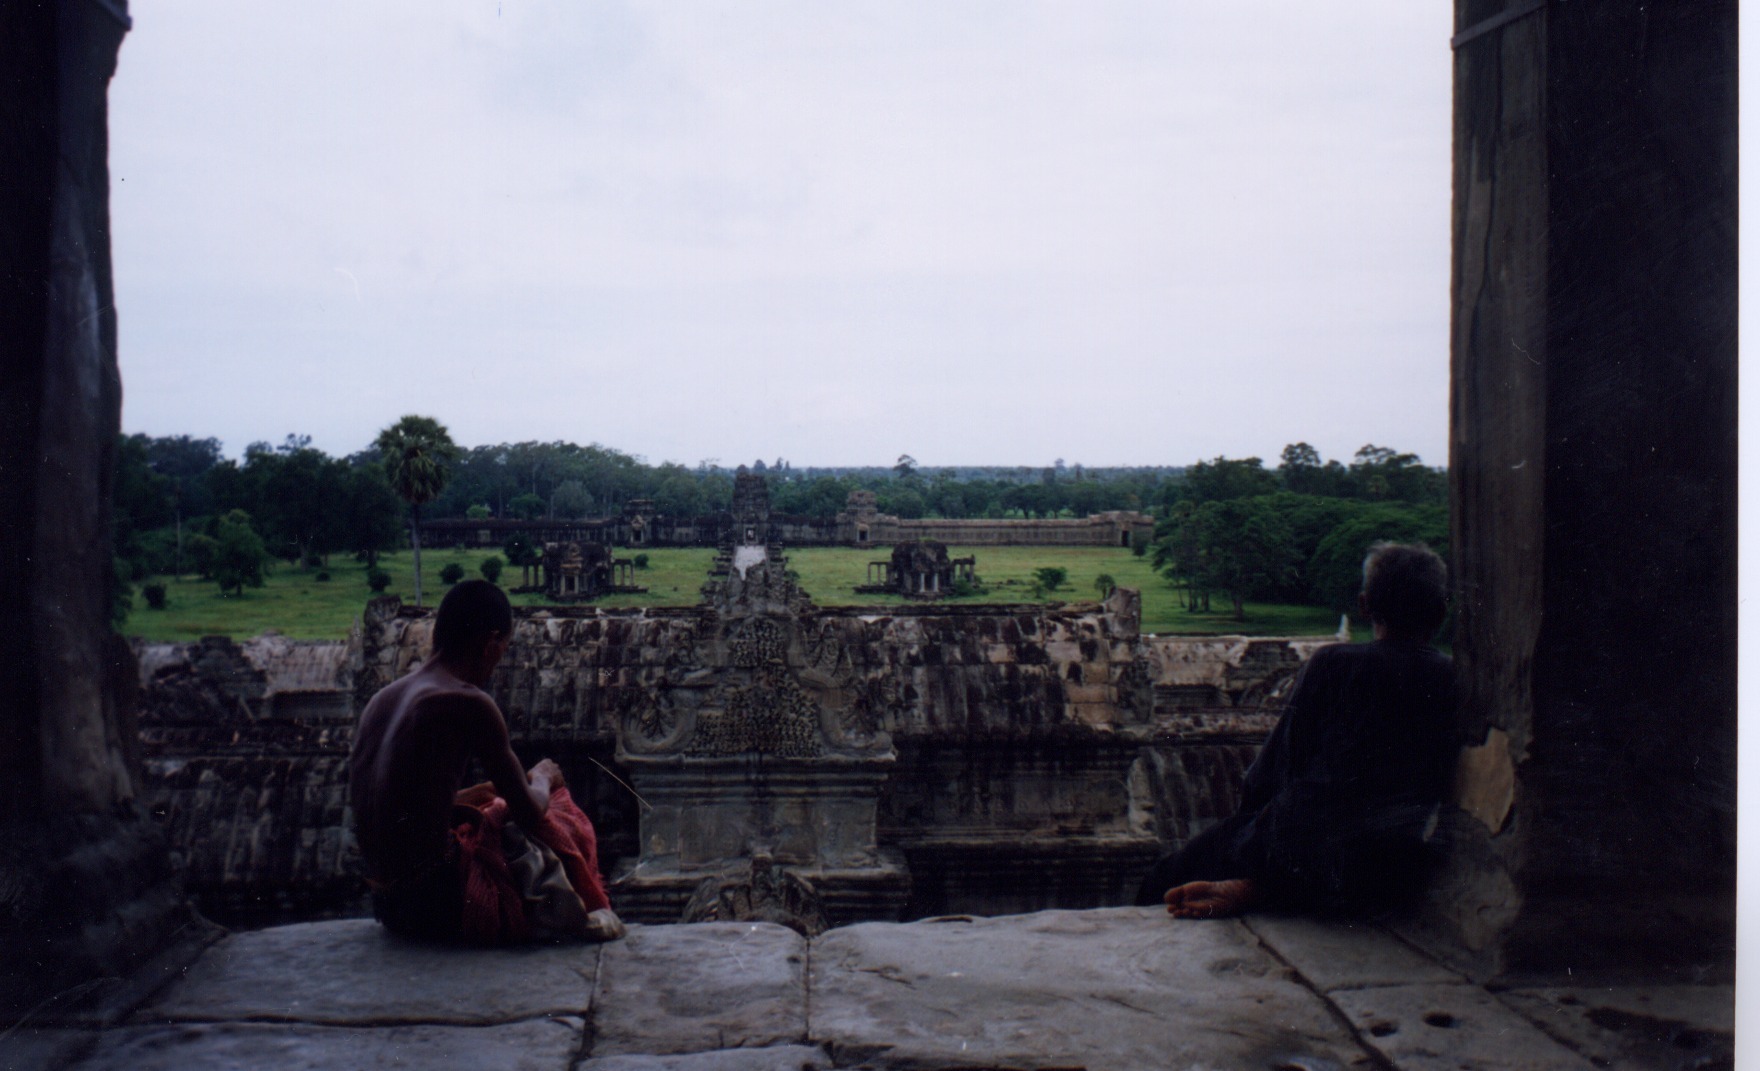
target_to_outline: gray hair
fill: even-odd
[[[1372,545],[1363,563],[1363,591],[1368,612],[1373,620],[1403,631],[1434,630],[1440,626],[1447,612],[1448,590],[1447,567],[1440,557],[1423,544],[1400,544],[1383,541]]]

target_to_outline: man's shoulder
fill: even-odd
[[[493,699],[481,688],[448,676],[422,674],[418,672],[404,677],[380,690],[369,702],[366,712],[383,711],[405,711],[416,717],[426,717],[438,713],[473,715],[497,712]]]
[[[1316,649],[1309,658],[1309,664],[1317,669],[1344,671],[1351,668],[1373,666],[1410,672],[1448,673],[1453,665],[1450,657],[1428,644],[1398,644],[1381,641],[1331,644]]]

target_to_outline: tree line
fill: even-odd
[[[1424,542],[1448,558],[1447,480],[1445,471],[1425,466],[1416,455],[1370,444],[1359,450],[1350,464],[1322,460],[1317,450],[1305,443],[1286,445],[1276,470],[1266,469],[1260,458],[1217,458],[1188,468],[1174,501],[1160,512],[1148,550],[1156,567],[1182,592],[1189,611],[1209,610],[1212,595],[1228,599],[1237,619],[1244,618],[1246,601],[1314,604],[1345,613],[1354,608],[1363,557],[1375,541]]]
[[[232,593],[262,582],[262,569],[277,558],[301,569],[323,569],[335,554],[349,554],[373,569],[379,554],[409,542],[416,554],[416,584],[420,587],[419,521],[428,517],[577,518],[616,514],[633,498],[651,499],[660,514],[694,516],[730,509],[734,474],[714,462],[654,464],[600,444],[522,442],[460,448],[433,418],[409,416],[386,428],[371,446],[334,458],[300,435],[247,445],[241,460],[227,459],[217,438],[124,436],[118,441],[114,494],[118,590],[125,601],[130,584],[157,575],[200,574]],[[1153,539],[1141,547],[1195,609],[1207,609],[1213,594],[1230,599],[1239,615],[1247,600],[1311,602],[1347,610],[1363,548],[1374,538],[1421,539],[1446,550],[1446,476],[1408,453],[1369,444],[1347,464],[1323,460],[1312,446],[1298,442],[1285,448],[1275,470],[1256,458],[1217,458],[1184,467],[1093,469],[1065,466],[964,469],[924,467],[907,453],[888,468],[798,469],[785,461],[753,464],[769,480],[772,510],[779,513],[827,518],[844,509],[851,491],[872,491],[880,511],[908,518],[1044,518],[1120,510],[1148,511],[1158,519]],[[524,549],[512,548],[508,561],[521,565]]]
[[[114,486],[116,549],[126,579],[193,572],[208,576],[219,562],[226,579],[249,584],[252,543],[238,526],[249,526],[265,558],[316,568],[338,553],[355,554],[368,564],[406,538],[411,502],[398,491],[382,440],[347,456],[333,457],[312,446],[309,435],[289,435],[280,443],[252,442],[239,460],[227,459],[217,438],[133,434],[119,438]],[[671,461],[656,465],[603,445],[529,441],[462,448],[436,423],[419,427],[434,465],[418,508],[424,518],[574,519],[618,514],[632,499],[648,498],[662,515],[699,516],[731,508],[733,472],[710,461],[691,468]],[[827,519],[845,508],[850,491],[873,491],[880,511],[906,517],[1051,517],[1123,509],[1153,509],[1171,502],[1179,469],[1084,470],[1080,465],[959,470],[920,467],[907,455],[891,467],[837,470],[754,465],[769,481],[774,512]],[[994,474],[960,477],[958,471]]]

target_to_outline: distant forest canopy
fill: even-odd
[[[310,446],[310,436],[290,435],[280,444],[252,443],[238,462],[225,458],[216,438],[122,436],[116,453],[115,524],[118,577],[124,584],[156,575],[195,572],[241,588],[275,557],[312,568],[338,552],[352,554],[371,565],[378,553],[406,543],[411,518],[579,518],[617,514],[634,498],[648,498],[663,515],[700,515],[730,508],[733,470],[711,459],[692,467],[670,462],[658,464],[597,444],[523,442],[459,448],[431,421],[440,438],[424,461],[439,477],[412,499],[407,483],[396,489],[379,445],[339,458]],[[748,466],[769,480],[772,510],[781,514],[830,517],[844,508],[850,491],[873,490],[880,511],[908,518],[1046,518],[1118,510],[1149,511],[1158,521],[1154,542],[1142,547],[1197,606],[1215,593],[1234,600],[1271,598],[1336,605],[1355,580],[1340,579],[1364,532],[1371,538],[1423,538],[1440,547],[1446,536],[1447,475],[1408,453],[1368,444],[1348,462],[1324,460],[1312,446],[1295,442],[1268,468],[1260,458],[1217,458],[1184,466],[1087,467],[1058,460],[1049,466],[927,466],[904,454],[892,466],[798,467],[783,458]]]

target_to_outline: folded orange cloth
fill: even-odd
[[[532,939],[532,923],[527,913],[523,891],[516,882],[503,851],[503,831],[510,818],[507,802],[494,794],[492,785],[485,783],[459,792],[454,811],[454,831],[459,845],[464,894],[462,935],[468,941],[487,944],[515,943]],[[522,831],[554,852],[561,861],[564,875],[583,905],[582,915],[610,906],[597,862],[596,835],[590,820],[578,807],[565,787],[551,793],[548,811],[536,830]]]

